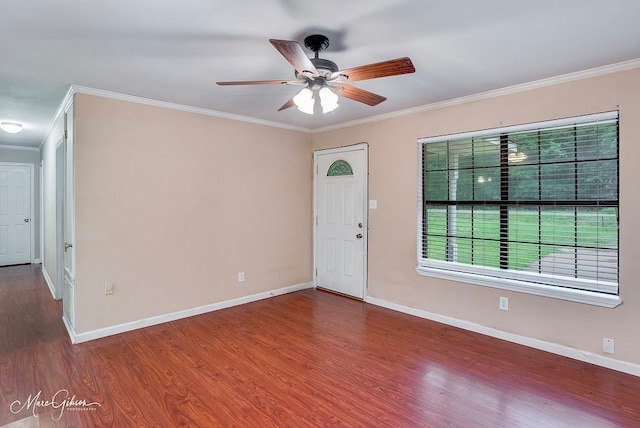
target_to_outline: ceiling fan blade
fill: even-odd
[[[281,84],[288,84],[290,81],[282,80],[259,80],[257,81],[228,81],[216,82],[217,85],[225,86],[230,85],[258,85]]]
[[[375,106],[382,102],[386,100],[387,98],[377,94],[352,86],[344,84],[336,84],[332,87],[338,87],[342,88],[342,91],[338,92],[338,95],[366,104],[370,106]]]
[[[395,59],[366,65],[338,71],[332,75],[332,78],[337,78],[341,75],[348,76],[348,81],[351,82],[378,78],[405,74],[414,73],[415,69],[409,57]]]
[[[299,74],[309,74],[314,77],[318,77],[319,73],[311,61],[307,56],[300,45],[297,42],[284,40],[270,39],[270,43],[279,51],[296,70]]]
[[[290,99],[283,105],[277,110],[280,111],[281,111],[289,108],[295,105],[294,100],[293,102],[293,97]]]

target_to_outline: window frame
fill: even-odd
[[[423,258],[423,229],[424,201],[423,197],[424,185],[423,146],[431,142],[441,142],[445,140],[469,139],[479,137],[520,132],[531,131],[542,128],[547,129],[585,123],[612,120],[617,120],[619,125],[619,111],[614,111],[546,121],[461,133],[422,138],[417,140],[418,185],[417,202],[417,261],[416,270],[419,275],[507,290],[610,308],[616,307],[622,303],[620,296],[618,283],[618,294],[607,294],[603,292],[591,291],[565,287],[558,285],[550,285],[532,282],[530,278],[518,278],[514,271],[510,271],[509,278],[499,277],[499,270],[493,275],[481,266],[465,266],[465,271],[456,270],[456,265],[449,262]],[[618,136],[618,177],[620,176],[619,165],[620,141]],[[618,252],[621,245],[618,239]],[[618,179],[618,190],[620,184]]]

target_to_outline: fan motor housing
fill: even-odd
[[[312,58],[311,61],[318,71],[319,74],[324,77],[328,77],[332,74],[338,71],[338,65],[332,61],[326,59],[320,58]]]
[[[318,58],[311,58],[310,60],[316,69],[320,77],[315,79],[328,80],[333,74],[339,70],[337,64],[332,61],[326,59]],[[305,81],[310,79],[303,74],[296,71],[295,75],[298,80]]]

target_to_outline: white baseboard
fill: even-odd
[[[640,376],[640,365],[610,358],[602,355],[528,337],[506,332],[474,323],[445,316],[409,307],[390,302],[369,296],[366,296],[365,302],[422,318],[467,330],[545,351],[577,360],[590,363],[607,368],[633,375]]]
[[[37,258],[33,260],[33,264],[40,264],[41,262],[42,261],[38,258]]]
[[[42,265],[41,270],[43,276],[46,282],[54,300],[58,300],[58,299],[56,295],[54,284],[44,266],[45,265]]]
[[[80,343],[117,334],[163,323],[206,313],[272,297],[314,287],[312,282],[295,285],[257,294],[237,298],[221,302],[214,303],[185,310],[143,319],[99,329],[77,334],[65,323],[73,343]]]
[[[73,344],[78,343],[77,340],[77,336],[74,329],[72,327],[65,314],[64,313],[62,319],[69,336],[71,341]]]

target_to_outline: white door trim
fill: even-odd
[[[66,105],[64,109],[64,126],[65,134],[63,140],[64,156],[63,232],[61,245],[56,251],[62,251],[63,265],[63,320],[69,332],[71,338],[75,337],[75,310],[76,306],[75,291],[75,277],[76,273],[75,258],[76,251],[75,244],[75,171],[75,123],[73,97]],[[70,248],[65,252],[66,243],[72,244]]]
[[[62,138],[56,143],[54,152],[55,172],[55,240],[55,258],[56,270],[55,287],[56,291],[55,298],[61,300],[64,294],[64,257],[62,249],[64,246],[64,235],[63,231],[64,223],[64,188],[65,170],[64,166],[65,162],[65,140]]]
[[[42,159],[41,159],[38,167],[39,177],[39,192],[38,196],[39,208],[39,221],[38,225],[39,245],[39,250],[38,257],[34,261],[44,267],[44,201],[44,177],[43,172],[44,172]]]
[[[319,155],[342,153],[361,150],[364,150],[364,168],[365,172],[364,183],[363,208],[364,221],[363,234],[363,243],[364,247],[363,256],[363,286],[362,295],[365,300],[367,296],[368,276],[368,187],[369,168],[368,165],[369,155],[368,151],[369,147],[368,143],[360,143],[352,145],[314,151],[313,159],[314,179],[313,214],[313,270],[312,274],[314,287],[318,287],[317,264],[317,243],[318,227],[317,223],[318,213],[318,202],[317,198],[318,192],[318,173],[317,168]]]
[[[30,163],[6,162],[0,162],[0,166],[11,166],[28,167],[30,172],[30,219],[29,223],[30,229],[30,263],[34,264],[35,258],[34,252],[35,248],[34,218],[35,216],[35,197],[34,193],[35,189],[34,176],[34,165]]]

